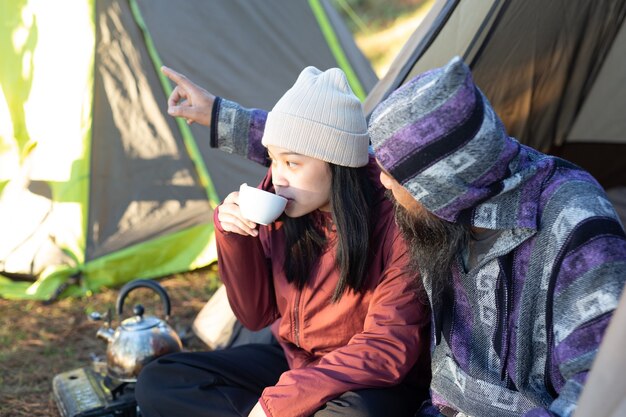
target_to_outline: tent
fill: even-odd
[[[84,294],[105,286],[114,286],[136,278],[153,278],[206,266],[216,259],[213,237],[212,208],[229,192],[238,188],[241,182],[259,182],[264,170],[245,160],[208,148],[209,129],[173,119],[166,114],[166,100],[172,85],[157,70],[163,62],[215,93],[250,107],[270,108],[308,64],[324,69],[339,66],[347,73],[354,91],[363,98],[378,79],[334,9],[323,0],[280,0],[250,1],[188,0],[182,3],[165,0],[76,0],[60,6],[57,2],[30,0],[0,0],[0,229],[0,297],[50,300],[62,294]]]
[[[420,72],[443,65],[456,55],[461,56],[472,70],[475,80],[503,120],[510,135],[539,150],[561,156],[590,171],[609,192],[626,186],[626,27],[624,20],[626,13],[626,0],[568,1],[511,0],[435,0],[428,14],[400,52],[387,73],[370,92],[365,104],[368,113],[394,90]]]

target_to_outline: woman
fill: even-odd
[[[220,273],[233,309],[239,320],[249,329],[259,329],[271,324],[277,343],[245,345],[221,351],[173,354],[155,361],[142,370],[136,389],[138,402],[144,416],[168,415],[249,416],[412,416],[427,393],[429,378],[428,308],[421,300],[414,271],[410,271],[406,247],[395,225],[392,204],[385,199],[376,164],[368,154],[367,128],[361,105],[339,69],[322,72],[309,66],[269,114],[242,109],[233,103],[218,99],[213,112],[212,140],[216,146],[231,149],[248,149],[246,157],[259,159],[258,133],[272,164],[260,187],[288,198],[284,215],[275,223],[261,227],[241,217],[237,191],[230,194],[214,213]],[[171,105],[192,97],[179,83],[170,100]],[[238,135],[248,138],[247,146],[233,146],[227,142]],[[220,138],[220,117],[232,125],[222,127],[230,133]],[[187,88],[199,94],[203,92],[184,79]]]

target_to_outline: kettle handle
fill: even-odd
[[[165,314],[165,320],[169,319],[171,308],[169,296],[163,287],[155,281],[146,279],[136,279],[124,285],[121,289],[117,299],[116,308],[118,316],[121,317],[123,311],[123,307],[126,296],[133,290],[137,288],[148,288],[158,293],[162,301]]]

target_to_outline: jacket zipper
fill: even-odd
[[[293,322],[293,332],[295,345],[300,348],[299,338],[300,334],[299,329],[299,306],[301,295],[301,291],[297,291],[294,305],[293,316],[294,317]]]
[[[501,369],[500,376],[501,380],[506,381],[507,370],[506,359],[508,355],[507,336],[508,306],[508,287],[505,282],[506,278],[505,273],[501,272],[500,279],[498,283],[498,290],[500,302],[498,314],[498,324],[500,335],[500,362]]]
[[[504,381],[508,389],[514,389],[514,387],[508,373],[508,367],[507,365],[511,347],[510,344],[510,338],[509,319],[511,315],[512,304],[510,301],[512,297],[512,283],[508,281],[512,280],[512,270],[514,266],[514,260],[511,265],[511,269],[504,268],[503,263],[500,263],[501,273],[501,278],[498,289],[500,293],[501,306],[499,314],[499,324],[501,332],[501,352],[500,356],[501,364],[501,380]]]
[[[502,358],[502,367],[504,371],[502,376],[508,389],[515,389],[509,376],[509,370],[507,365],[509,361],[509,354],[511,350],[511,331],[509,328],[509,319],[511,316],[511,300],[512,296],[511,291],[511,285],[506,284],[505,293],[505,305],[504,309],[505,313],[504,324],[504,333],[502,336],[502,341],[504,349],[504,354]],[[506,274],[504,279],[507,279]]]

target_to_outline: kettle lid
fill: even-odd
[[[152,316],[142,317],[144,316],[136,316],[125,319],[121,324],[121,327],[126,331],[137,331],[149,329],[157,326],[162,322],[159,318]]]
[[[128,318],[121,322],[121,327],[126,331],[137,331],[149,329],[158,326],[162,323],[162,320],[156,317],[152,316],[143,317],[144,311],[144,307],[140,304],[136,304],[133,309],[134,317]]]

